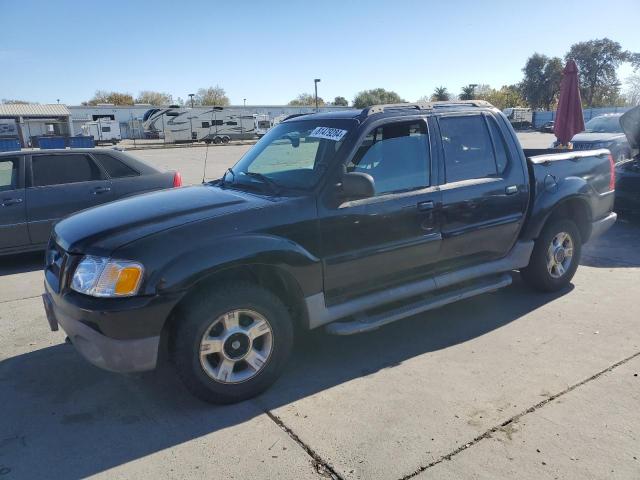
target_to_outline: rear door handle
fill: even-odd
[[[511,195],[514,194],[518,192],[518,186],[516,185],[510,185],[512,186],[508,186],[505,188],[505,192],[507,195]]]
[[[17,204],[24,202],[22,198],[12,198],[14,199],[8,198],[10,199],[4,199],[0,205],[3,207],[6,207]]]
[[[419,202],[417,205],[418,210],[421,211],[427,211],[432,210],[436,207],[435,206],[433,201],[422,201],[424,202]]]
[[[98,187],[93,190],[93,194],[95,195],[108,192],[112,189],[109,187]]]

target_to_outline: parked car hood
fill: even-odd
[[[620,118],[620,123],[631,147],[635,149],[640,148],[640,106],[636,106],[623,114]]]
[[[209,185],[197,186],[165,190],[132,197],[82,211],[59,222],[54,229],[54,238],[61,247],[70,252],[100,255],[109,255],[117,248],[137,239],[188,223],[252,208],[259,208],[269,201],[259,196],[233,190],[228,190]]]
[[[603,133],[595,132],[591,133],[585,132],[575,134],[571,141],[574,142],[603,142],[612,141],[624,138],[624,133]]]

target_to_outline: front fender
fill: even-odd
[[[151,274],[146,285],[156,293],[186,291],[202,280],[224,269],[242,265],[267,265],[276,267],[288,273],[298,284],[304,296],[322,291],[322,268],[320,260],[298,244],[290,240],[270,234],[242,234],[210,239],[201,239],[195,242],[189,241],[189,248],[179,249],[174,256]]]

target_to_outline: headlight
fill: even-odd
[[[143,266],[139,263],[131,261],[119,260],[93,256],[85,256],[78,265],[73,276],[71,288],[77,292],[96,297],[121,297],[132,296],[136,294],[140,285],[144,271]]]

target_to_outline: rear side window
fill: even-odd
[[[483,117],[479,115],[448,117],[440,117],[439,122],[445,161],[446,182],[450,182],[494,176],[497,174],[496,162],[490,137]]]
[[[376,195],[387,193],[405,191],[427,187],[430,183],[430,170],[429,147],[425,123],[421,121],[413,123],[392,124],[376,128],[366,136],[353,158],[347,166],[347,171],[368,173],[374,178]]]
[[[508,162],[508,157],[507,148],[504,137],[497,124],[493,118],[487,118],[493,141],[495,150],[496,165],[498,174],[502,174],[506,169]]]
[[[118,178],[138,176],[139,172],[130,167],[118,159],[110,155],[101,153],[99,154],[94,153],[94,155],[106,170],[111,178]]]
[[[100,170],[93,160],[86,155],[80,154],[64,154],[60,155],[33,155],[32,160],[33,182],[35,186],[45,186],[100,180],[102,176]]]
[[[13,190],[17,186],[18,168],[18,158],[4,158],[0,160],[0,191]]]

